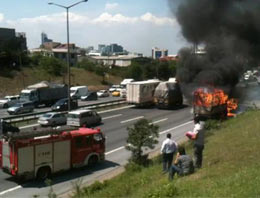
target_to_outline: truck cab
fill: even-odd
[[[70,90],[70,94],[71,98],[75,99],[79,99],[82,95],[83,96],[87,95],[88,91],[88,87],[86,86],[74,86],[76,87],[71,87]]]
[[[21,91],[20,98],[21,101],[30,101],[34,103],[38,101],[38,95],[36,90],[25,89]]]

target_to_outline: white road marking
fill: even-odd
[[[118,148],[105,153],[105,155],[108,155],[112,153],[120,150],[124,148],[124,146],[122,146]]]
[[[133,107],[135,107],[135,105],[131,105],[123,107],[107,110],[103,111],[99,111],[98,113],[100,114],[114,111],[125,109]]]
[[[20,184],[19,186],[17,186],[13,188],[11,188],[7,190],[0,192],[0,196],[12,191],[16,190],[22,187]]]
[[[159,132],[160,135],[171,131],[186,125],[192,123],[193,123],[193,121],[189,121],[189,122],[184,123],[175,127],[171,128],[161,132]]]
[[[160,135],[171,131],[186,125],[194,122],[192,121],[188,121],[190,122],[187,122],[172,128],[159,132]],[[110,151],[106,152],[105,155],[108,155],[120,150],[126,148],[123,146],[120,147]]]
[[[131,119],[125,120],[120,122],[121,124],[132,121],[139,119],[144,118],[144,116],[138,116],[140,117],[136,117]]]
[[[114,115],[102,118],[102,120],[104,120],[117,117],[122,116],[122,114],[116,114],[118,115]]]
[[[149,123],[150,125],[153,124],[158,124],[156,123],[162,122],[168,120],[168,118],[164,118],[164,119],[159,120]]]
[[[37,126],[39,126],[39,124],[31,124],[33,125],[28,125],[21,127],[19,127],[19,129],[23,129],[32,127]]]

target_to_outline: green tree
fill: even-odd
[[[52,57],[42,57],[39,62],[39,66],[47,73],[54,76],[61,76],[65,74],[66,72],[66,66],[65,62],[59,60],[59,59]]]
[[[133,128],[128,127],[127,129],[128,133],[127,145],[125,148],[130,151],[132,152],[132,154],[130,160],[131,161],[135,163],[140,165],[144,165],[146,164],[148,155],[144,155],[143,152],[146,149],[153,149],[155,145],[155,144],[159,143],[157,139],[159,135],[158,132],[159,127],[156,125],[150,124],[149,121],[145,119],[141,119],[134,124]]]
[[[139,64],[135,63],[134,63],[129,67],[128,76],[129,77],[130,77],[137,81],[143,80],[143,72],[142,68]]]
[[[86,59],[84,59],[76,65],[76,66],[80,68],[84,68],[85,70],[93,72],[94,71],[95,71],[96,64],[92,62],[85,58]]]
[[[166,80],[168,80],[171,75],[171,72],[168,61],[166,62],[165,60],[164,62],[160,62],[158,66],[158,75],[159,79]]]

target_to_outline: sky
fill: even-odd
[[[75,43],[77,46],[85,48],[92,45],[96,50],[99,43],[109,45],[109,44],[116,43],[123,46],[125,50],[132,52],[142,53],[146,56],[151,56],[151,48],[156,47],[169,50],[169,54],[177,54],[178,50],[187,45],[184,38],[182,37],[180,28],[175,17],[170,11],[168,4],[168,0],[88,0],[88,1],[77,5],[69,10],[70,43]],[[79,1],[77,0],[9,0],[1,2],[0,13],[0,27],[11,28],[15,28],[17,32],[25,32],[27,39],[27,45],[29,49],[36,48],[41,44],[41,32],[45,32],[49,38],[57,42],[67,43],[66,24],[66,9],[47,4],[51,2],[65,6],[69,6]]]

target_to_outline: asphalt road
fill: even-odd
[[[143,117],[160,126],[160,132],[163,132],[162,137],[159,138],[160,142],[164,138],[167,131],[172,132],[174,139],[179,140],[183,137],[186,131],[192,129],[193,125],[191,120],[192,118],[189,107],[183,106],[184,107],[174,110],[159,110],[155,108],[142,109],[134,108],[134,107],[100,113],[103,119],[103,123],[99,126],[105,134],[107,138],[106,143],[106,162],[101,164],[93,170],[75,170],[64,173],[53,178],[55,192],[60,195],[71,188],[71,182],[81,178],[84,183],[92,181],[99,175],[101,175],[121,165],[126,163],[130,155],[124,148],[125,143],[126,145],[127,132],[126,128],[133,125],[137,120],[143,118]],[[0,171],[0,197],[23,197],[33,197],[33,195],[38,195],[45,196],[49,193],[49,188],[45,186],[45,184],[37,182],[33,182],[19,183],[12,177]],[[180,126],[180,128],[173,129],[177,126]]]
[[[95,104],[103,102],[114,101],[122,98],[118,97],[114,97],[110,96],[110,97],[97,98],[99,99],[95,101],[84,101],[78,100],[78,103],[79,107],[85,105],[91,104]],[[7,109],[0,109],[0,118],[7,117],[13,117],[7,113]],[[51,108],[50,107],[46,107],[42,106],[44,107],[36,108],[35,107],[34,112],[41,112],[51,110]]]

